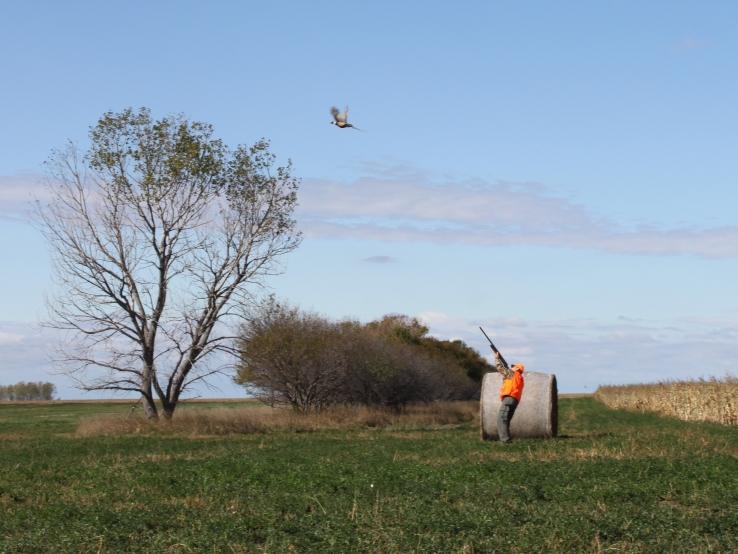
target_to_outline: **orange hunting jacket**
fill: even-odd
[[[503,382],[500,391],[500,398],[502,399],[506,396],[510,396],[514,398],[519,402],[521,398],[524,386],[524,380],[522,375],[522,371],[516,370],[514,372],[500,362],[498,360],[496,369],[503,374]]]
[[[520,401],[524,386],[524,380],[521,371],[514,371],[511,378],[504,378],[502,386],[500,390],[500,397],[501,399],[508,395]]]

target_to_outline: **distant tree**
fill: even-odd
[[[90,132],[90,148],[82,154],[73,146],[54,154],[49,162],[51,202],[39,208],[40,220],[54,257],[59,291],[51,305],[51,325],[74,334],[59,360],[86,390],[116,390],[140,393],[146,416],[158,419],[157,398],[164,416],[171,419],[181,395],[191,384],[219,370],[203,363],[213,351],[234,352],[228,322],[246,313],[253,300],[254,289],[279,270],[276,259],[297,247],[300,241],[293,218],[298,182],[291,174],[290,164],[278,168],[265,140],[230,150],[214,136],[211,126],[176,116],[153,120],[148,109],[128,110],[104,114]]]
[[[39,389],[39,395],[41,400],[52,400],[54,396],[56,388],[54,384],[49,382],[42,383],[38,383]]]
[[[52,400],[55,392],[55,384],[47,382],[20,382],[12,385],[0,386],[0,400],[13,401],[25,401]]]

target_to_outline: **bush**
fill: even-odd
[[[341,328],[317,315],[303,312],[271,300],[257,312],[252,320],[244,326],[240,343],[241,361],[236,381],[247,386],[255,396],[272,405],[287,404],[303,412],[318,411],[324,406],[335,402],[342,389],[347,360],[345,349],[342,345]]]
[[[421,347],[425,352],[445,358],[448,363],[460,366],[471,380],[480,383],[485,373],[496,370],[478,352],[460,340],[446,341],[427,336],[429,329],[415,318],[396,314],[386,315],[380,320],[368,324],[366,328],[376,330],[385,335],[394,337],[408,344]]]

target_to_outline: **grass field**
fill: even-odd
[[[560,438],[552,440],[520,440],[508,446],[480,442],[477,422],[445,426],[299,432],[285,430],[249,435],[210,436],[140,435],[84,437],[75,434],[80,419],[107,413],[126,413],[127,405],[108,403],[0,405],[0,552],[465,552],[738,552],[738,428],[706,423],[687,423],[654,415],[614,411],[587,397],[560,400]]]

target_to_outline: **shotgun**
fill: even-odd
[[[503,364],[505,367],[509,369],[509,366],[507,362],[496,347],[490,338],[486,333],[482,327],[480,326],[479,328],[487,339],[491,347],[491,348],[495,354],[499,354],[500,360]]]

